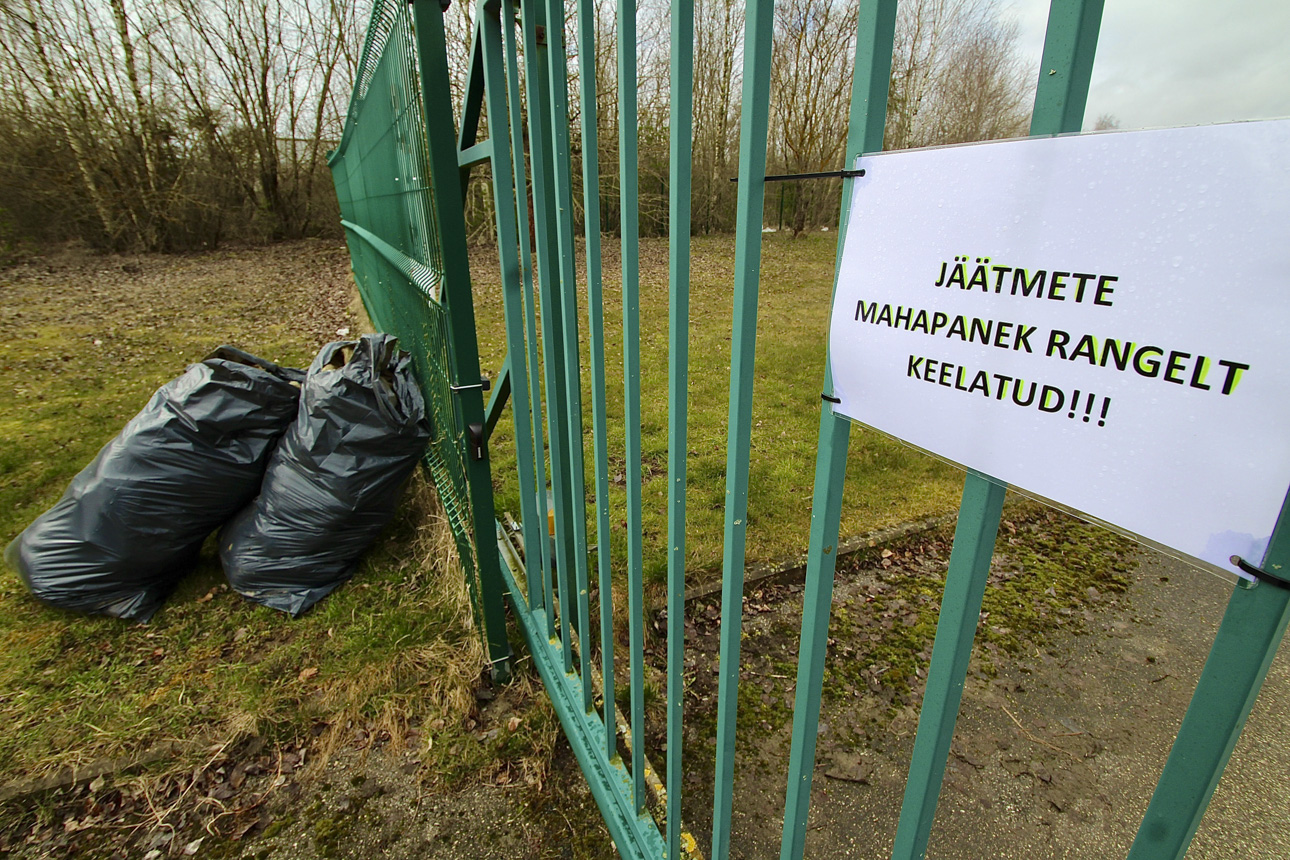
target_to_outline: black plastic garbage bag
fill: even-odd
[[[395,337],[377,333],[355,341],[334,342],[323,348],[309,369],[296,419],[270,458],[260,495],[226,526],[219,537],[220,559],[232,587],[248,599],[297,616],[350,577],[362,553],[393,517],[402,484],[414,468],[431,434],[422,396],[412,374],[410,356],[398,350]]]
[[[280,366],[225,345],[156,392],[149,402],[70,484],[60,500],[8,545],[5,555],[36,598],[58,607],[138,621],[148,621],[176,582],[190,569],[206,537],[255,497],[272,447],[294,418],[305,372]]]

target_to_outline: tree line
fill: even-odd
[[[336,208],[324,154],[338,139],[361,44],[361,26],[353,0],[168,0],[162,3],[113,0],[0,0],[0,215],[11,229],[38,240],[82,239],[97,247],[162,251],[214,246],[225,240],[276,240],[335,230]]]
[[[44,241],[79,239],[100,248],[169,251],[340,233],[326,154],[339,140],[371,3],[351,0],[0,0],[0,233]],[[906,0],[900,4],[890,89],[886,147],[897,148],[1024,135],[1033,80],[1016,47],[1016,28],[1003,20],[996,0]],[[768,170],[774,174],[841,169],[859,0],[780,0],[776,5]],[[730,231],[734,224],[745,6],[735,0],[695,0],[693,230],[701,233]],[[644,0],[638,8],[640,223],[645,234],[665,235],[668,191],[668,3]],[[619,202],[615,3],[598,0],[595,55],[602,222],[606,231],[617,230]],[[841,189],[835,180],[783,183],[767,194],[765,224],[796,233],[835,225]],[[454,94],[463,97],[471,40],[471,5],[459,0],[447,11]],[[493,224],[487,182],[471,183],[468,215],[474,236],[486,239]],[[576,37],[569,3],[569,64],[575,161],[585,157],[578,142]]]

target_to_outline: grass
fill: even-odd
[[[501,694],[505,720],[481,717],[474,694],[483,662],[447,531],[426,484],[418,483],[408,503],[350,582],[298,621],[246,602],[228,591],[210,550],[148,627],[60,612],[34,602],[11,571],[0,575],[0,752],[0,782],[104,759],[129,759],[176,740],[184,751],[164,766],[182,769],[249,735],[296,746],[303,739],[322,752],[355,737],[416,738],[429,781],[448,788],[476,776],[541,785],[556,745],[557,719],[526,673]],[[6,542],[57,499],[68,482],[146,401],[154,389],[224,341],[300,367],[342,327],[358,325],[347,300],[347,258],[338,246],[300,243],[265,250],[162,258],[96,257],[72,252],[0,273],[0,331],[8,346],[0,361],[0,391],[0,539]],[[762,277],[750,491],[748,561],[762,563],[798,553],[806,547],[835,236],[766,239]],[[691,585],[721,575],[733,253],[731,237],[697,237],[694,243],[691,344],[688,563]],[[1055,613],[1078,610],[1090,587],[1118,591],[1123,570],[1106,567],[1097,535],[1050,524],[1025,540],[1009,533],[1001,539],[1002,568],[987,599],[983,643],[1007,652],[1052,630]],[[885,437],[858,428],[852,431],[842,531],[847,536],[955,509],[962,473]],[[665,539],[667,333],[666,244],[648,239],[642,247],[642,381],[646,571],[656,601],[661,594]],[[922,571],[893,572],[891,594],[876,594],[864,613],[916,618],[881,634],[859,666],[885,666],[881,682],[905,696],[934,626],[940,582]],[[613,528],[609,540],[620,564],[626,540],[621,377],[621,297],[614,259],[605,260]],[[496,374],[504,356],[494,252],[477,249],[474,257],[483,367]],[[499,510],[519,511],[508,417],[491,444]],[[787,630],[766,671],[789,678],[797,630]],[[740,691],[750,716],[774,716],[756,688]],[[660,685],[650,678],[645,691],[655,713]],[[840,630],[855,621],[843,606],[833,620]],[[846,676],[837,686],[868,684],[868,678]]]
[[[748,563],[771,562],[803,551],[807,544],[836,234],[819,232],[795,239],[773,234],[764,237],[755,379],[747,544]],[[687,574],[692,584],[719,579],[723,546],[734,244],[731,236],[695,237],[692,258],[687,527]],[[894,440],[860,427],[851,433],[841,533],[847,536],[956,509],[961,491],[962,473]],[[645,239],[641,248],[642,482],[646,581],[661,587],[666,570],[668,310],[667,245],[663,239]],[[615,570],[622,571],[626,548],[621,274],[614,241],[607,240],[604,266],[611,533]],[[477,248],[472,263],[483,369],[495,375],[505,360],[501,291],[495,252]],[[498,509],[519,512],[512,429],[505,415],[492,444]],[[579,259],[584,405],[590,405],[585,276]],[[588,493],[594,491],[590,420],[585,428]],[[604,539],[594,534],[594,520],[589,543]]]
[[[445,739],[467,736],[459,717],[472,709],[482,656],[469,620],[464,587],[434,495],[419,478],[411,499],[351,581],[298,621],[243,600],[228,590],[210,547],[148,627],[50,609],[32,600],[12,570],[0,576],[0,760],[0,782],[102,760],[126,760],[175,740],[193,756],[253,734],[271,741],[316,736],[325,748],[361,726],[370,734],[400,738],[410,722],[439,717]],[[301,243],[273,249],[167,258],[98,257],[70,252],[0,274],[0,330],[8,347],[0,363],[0,526],[0,540],[7,542],[59,497],[67,482],[148,398],[154,389],[225,341],[289,365],[302,366],[342,327],[352,325],[344,250],[331,244]],[[497,759],[506,737],[455,760],[453,773]]]

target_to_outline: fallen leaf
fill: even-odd
[[[308,668],[302,669],[297,678],[301,681],[305,681],[317,675],[319,671],[317,667],[310,667]]]

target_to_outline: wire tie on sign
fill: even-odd
[[[794,174],[766,175],[762,180],[766,182],[828,178],[849,178],[865,176],[865,169],[844,169],[835,171],[813,172]],[[738,177],[733,177],[729,180],[734,183],[739,182]]]
[[[1229,560],[1243,572],[1253,577],[1260,582],[1266,582],[1281,588],[1290,589],[1290,580],[1270,573],[1246,561],[1237,555],[1232,555]]]
[[[824,401],[834,404],[839,404],[842,402],[841,399],[834,396],[826,393],[822,393],[820,398]]]

